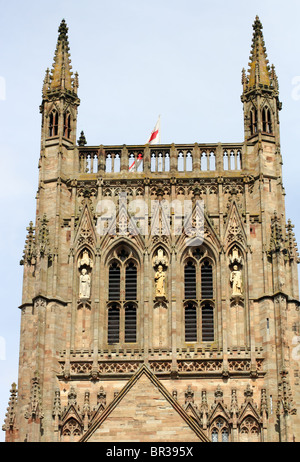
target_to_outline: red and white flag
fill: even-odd
[[[160,137],[161,133],[160,122],[160,115],[158,119],[158,120],[148,140],[146,144],[160,144]]]

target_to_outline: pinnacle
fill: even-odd
[[[58,38],[55,52],[54,61],[51,73],[51,77],[50,90],[59,89],[73,91],[73,84],[71,60],[70,58],[68,36],[68,28],[64,19],[61,22],[58,30],[59,34]]]
[[[253,34],[251,50],[249,66],[248,77],[248,86],[253,87],[257,85],[264,85],[271,86],[270,75],[269,62],[267,58],[267,54],[262,31],[263,27],[261,22],[258,16],[256,16],[253,26],[252,26],[254,31]]]
[[[64,40],[68,40],[68,35],[67,37],[68,30],[67,23],[66,25],[65,19],[62,19],[58,30],[59,34],[58,40],[60,41]]]

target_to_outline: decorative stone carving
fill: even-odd
[[[163,270],[163,266],[161,265],[158,266],[158,270],[155,274],[155,297],[164,297],[166,296],[165,289],[165,283],[166,275],[164,271]]]
[[[162,248],[158,248],[156,255],[153,259],[153,265],[156,270],[154,278],[155,284],[155,298],[158,299],[165,299],[166,297],[166,274],[165,270],[168,266],[168,262],[167,257],[166,257]]]
[[[231,287],[231,299],[235,301],[235,304],[239,304],[239,302],[243,297],[243,290],[244,292],[243,283],[243,270],[242,272],[243,264],[243,259],[241,255],[237,246],[234,246],[229,256],[230,281]]]
[[[89,252],[85,249],[82,254],[82,256],[78,261],[78,267],[79,269],[84,266],[88,267],[93,268],[93,262],[89,255]]]
[[[242,272],[239,270],[237,265],[234,265],[230,277],[230,281],[232,285],[232,296],[238,296],[242,295],[243,290],[242,283]]]
[[[89,299],[90,297],[90,289],[91,281],[90,277],[85,268],[83,268],[81,272],[80,279],[79,295],[80,299]]]
[[[79,298],[82,299],[89,299],[90,297],[91,281],[91,277],[89,273],[90,273],[93,267],[93,262],[91,258],[90,257],[89,252],[85,249],[82,254],[81,258],[79,258],[78,263],[78,267],[80,271],[79,284]]]

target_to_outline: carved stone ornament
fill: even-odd
[[[243,290],[244,292],[243,283],[243,274],[242,270],[243,266],[243,259],[240,254],[239,249],[235,246],[232,250],[229,256],[230,279],[231,289],[231,299],[235,301],[235,304],[239,304],[240,300],[243,299]]]
[[[164,254],[163,248],[159,248],[157,251],[156,255],[153,259],[153,265],[156,270],[154,278],[155,284],[155,298],[158,299],[166,299],[166,274],[165,270],[168,266],[168,262],[167,258]]]
[[[89,299],[90,297],[91,282],[91,278],[90,274],[93,267],[93,262],[91,258],[90,257],[89,252],[85,249],[82,253],[81,258],[79,258],[78,263],[78,269],[80,270],[79,283],[79,298],[82,299]]]

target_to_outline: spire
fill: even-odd
[[[59,34],[56,48],[54,57],[54,61],[51,73],[50,86],[50,90],[56,90],[58,89],[71,91],[77,93],[78,81],[78,77],[76,74],[76,79],[73,78],[71,68],[72,70],[69,48],[68,35],[68,28],[64,19],[63,18],[60,25],[58,30]]]
[[[263,27],[261,22],[258,16],[256,16],[253,26],[254,31],[253,35],[251,52],[250,57],[248,83],[249,87],[253,87],[257,84],[260,84],[270,86],[270,77],[269,62],[267,58],[267,54],[262,31]]]

